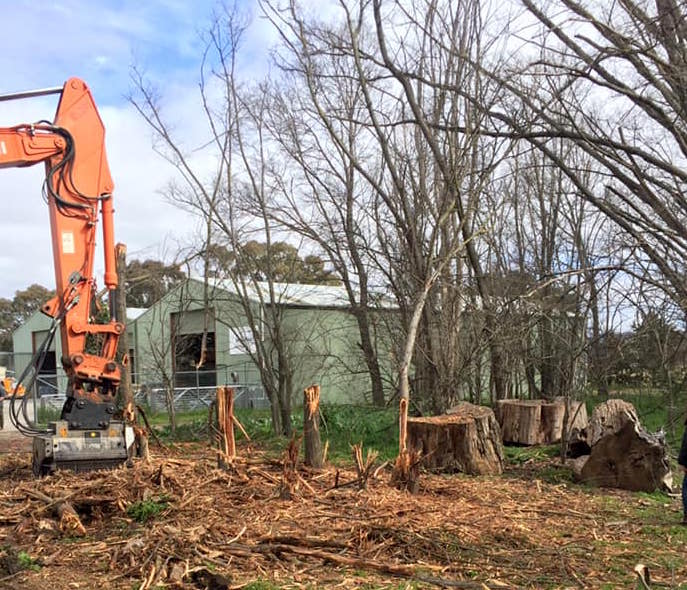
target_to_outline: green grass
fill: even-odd
[[[321,409],[321,424],[320,429],[323,446],[329,440],[328,458],[334,461],[351,458],[351,445],[362,442],[364,451],[371,449],[378,451],[382,461],[396,456],[398,446],[397,411],[364,406],[354,406],[322,404]],[[177,413],[177,432],[172,436],[166,413],[147,414],[150,423],[163,439],[178,441],[208,441],[207,425],[208,415],[207,410]],[[270,410],[237,409],[235,414],[253,441],[258,441],[264,449],[279,452],[283,451],[286,441],[284,437],[274,435],[272,431]],[[292,414],[292,428],[298,435],[302,434],[303,424],[302,408],[298,407]],[[236,429],[237,440],[242,440],[242,434]]]
[[[162,512],[169,506],[166,497],[160,497],[156,499],[152,498],[140,501],[132,504],[127,507],[127,515],[129,516],[138,522],[144,523],[160,514]]]
[[[373,449],[379,452],[381,460],[386,460],[395,457],[398,451],[398,413],[394,410],[366,407],[338,405],[323,405],[321,409],[322,421],[321,432],[323,440],[328,439],[330,444],[329,455],[332,459],[350,458],[351,454],[350,445],[362,442],[364,449]]]
[[[17,562],[20,567],[24,570],[39,571],[41,567],[34,558],[31,557],[28,553],[24,551],[20,551],[17,555]]]
[[[507,446],[504,448],[506,457],[509,463],[518,464],[523,464],[532,460],[537,461],[549,458],[558,457],[560,454],[560,445],[550,445],[548,446]]]

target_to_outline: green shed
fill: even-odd
[[[191,278],[181,283],[138,317],[134,325],[136,382],[160,385],[173,378],[175,388],[207,387],[234,383],[259,386],[259,373],[250,353],[254,347],[253,334],[234,284],[228,280],[211,279],[206,287],[202,280]],[[359,334],[355,318],[351,312],[345,288],[338,286],[291,284],[273,284],[274,299],[269,298],[268,283],[254,283],[248,291],[251,313],[259,324],[260,339],[269,341],[272,330],[268,323],[270,305],[279,305],[281,313],[281,337],[286,341],[288,353],[295,367],[293,382],[296,392],[314,383],[322,385],[322,400],[331,403],[365,403],[370,401],[370,380],[359,343]],[[381,358],[390,366],[391,356],[382,354]],[[205,338],[205,354],[201,361],[202,338]],[[384,322],[379,321],[378,334],[384,331]],[[378,342],[390,340],[378,335]]]

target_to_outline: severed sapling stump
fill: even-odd
[[[419,486],[420,464],[422,457],[422,453],[417,448],[408,448],[408,399],[401,397],[399,404],[399,454],[394,463],[391,480],[392,485],[398,489],[410,491],[412,493],[417,493]]]
[[[217,387],[216,398],[217,430],[218,434],[218,467],[224,468],[233,461],[236,455],[236,449],[234,433],[234,389],[230,387]]]
[[[301,440],[294,434],[285,451],[282,462],[282,476],[279,488],[279,495],[280,499],[290,500],[295,496],[299,489],[299,483],[302,481],[298,473],[298,457]]]
[[[358,487],[362,490],[367,488],[367,482],[370,477],[379,453],[368,449],[366,459],[363,461],[363,448],[362,443],[352,445],[351,447],[354,461],[358,477],[357,479]]]
[[[319,408],[320,396],[320,385],[314,385],[304,390],[304,403],[303,407],[304,415],[304,446],[305,452],[304,463],[309,466],[318,469],[322,468],[323,464],[323,457],[322,446],[319,428],[320,416]]]
[[[594,410],[585,436],[591,447],[590,456],[577,459],[575,473],[580,480],[593,485],[649,492],[659,489],[669,489],[672,484],[672,475],[669,463],[669,453],[663,434],[649,434],[641,425],[635,409],[630,403],[622,400],[612,399],[601,404]]]
[[[444,415],[408,419],[408,446],[420,452],[424,458],[423,464],[428,468],[440,471],[457,471],[469,474],[501,474],[503,470],[504,455],[499,426],[491,409],[464,402],[457,405]]]
[[[558,397],[555,401],[539,400],[497,400],[495,408],[495,414],[501,429],[503,443],[508,444],[534,445],[543,444],[553,444],[561,441],[563,434],[566,406],[565,399]],[[587,413],[583,401],[571,401],[568,416],[567,431],[584,428],[587,424]]]

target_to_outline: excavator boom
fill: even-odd
[[[61,88],[26,92],[0,97],[0,101],[60,92],[60,97],[53,123],[43,121],[0,129],[0,168],[29,166],[42,162],[46,170],[44,194],[48,204],[57,294],[43,306],[42,311],[53,318],[53,333],[59,328],[62,352],[62,364],[68,379],[68,390],[60,421],[52,425],[49,432],[39,432],[34,424],[20,424],[20,412],[13,412],[17,427],[26,434],[34,435],[34,469],[41,474],[59,467],[69,467],[79,470],[118,464],[125,460],[130,436],[123,424],[112,420],[117,390],[121,377],[121,368],[116,359],[117,342],[125,326],[116,315],[116,295],[117,279],[114,242],[112,193],[114,188],[105,152],[105,130],[89,88],[82,80],[71,78]],[[91,322],[91,305],[95,290],[93,271],[97,228],[101,218],[105,270],[104,282],[109,294],[110,321],[104,325]],[[99,353],[87,352],[86,343],[90,334],[98,334],[102,342]]]

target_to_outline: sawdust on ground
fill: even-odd
[[[649,567],[653,580],[673,588],[687,581],[687,528],[677,525],[681,516],[678,499],[582,487],[568,482],[550,483],[562,469],[551,460],[509,468],[503,476],[422,475],[420,493],[413,496],[389,486],[390,472],[384,467],[363,491],[352,483],[357,477],[354,469],[330,466],[318,472],[300,468],[290,499],[281,499],[283,467],[278,459],[250,446],[239,447],[240,457],[231,470],[218,470],[216,456],[208,446],[191,444],[153,450],[153,460],[113,471],[76,474],[64,471],[38,481],[31,476],[30,457],[23,452],[0,457],[0,588],[46,589],[191,588],[242,588],[259,579],[279,588],[628,588],[636,582],[635,566],[641,561]],[[62,500],[74,507],[85,530],[56,512]],[[16,571],[11,560],[20,561],[29,568]]]

